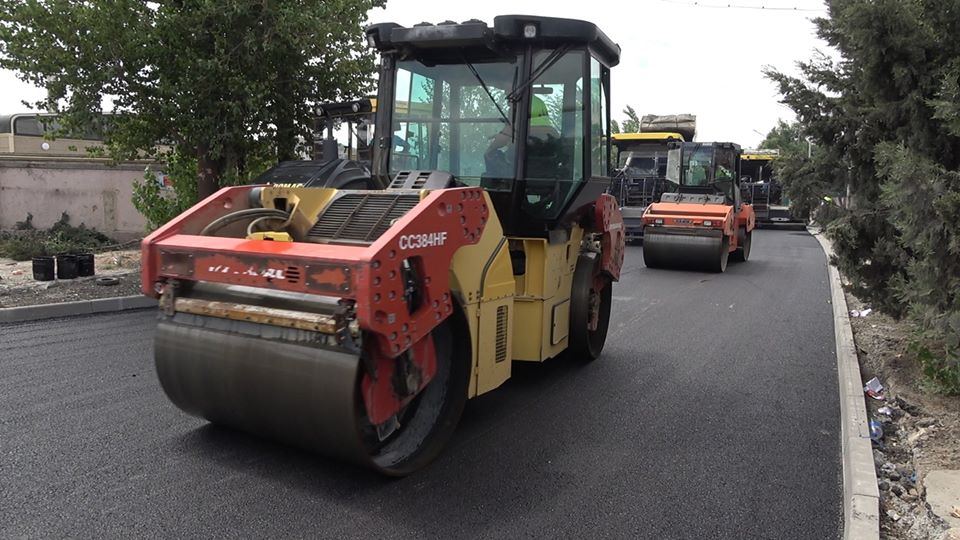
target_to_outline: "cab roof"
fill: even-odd
[[[414,50],[418,51],[481,48],[496,52],[506,49],[531,43],[547,47],[555,47],[563,44],[586,45],[598,60],[610,68],[619,63],[621,48],[593,23],[581,20],[525,15],[503,15],[495,17],[492,27],[480,20],[472,19],[459,24],[448,20],[437,24],[421,23],[408,28],[395,23],[380,23],[369,26],[365,31],[371,46],[382,52],[397,50]]]

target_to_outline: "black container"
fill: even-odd
[[[39,257],[34,257],[32,260],[33,275],[35,280],[40,281],[51,281],[55,279],[55,265],[54,258],[49,256],[41,256]]]
[[[78,270],[78,276],[83,277],[95,275],[94,255],[91,253],[81,253],[77,254]]]
[[[57,278],[62,279],[73,279],[78,277],[78,260],[76,255],[70,254],[56,255]]]

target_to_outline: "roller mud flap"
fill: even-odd
[[[709,229],[645,227],[643,243],[644,265],[653,268],[671,268],[716,271],[722,272],[726,266],[728,244],[721,230],[717,229]]]
[[[184,411],[212,422],[280,441],[329,456],[368,465],[369,459],[359,435],[357,383],[361,368],[359,355],[320,346],[315,341],[321,336],[313,332],[178,313],[174,317],[161,320],[157,329],[155,348],[156,370],[163,389],[174,404]]]

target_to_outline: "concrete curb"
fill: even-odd
[[[38,320],[51,318],[93,314],[154,307],[158,304],[155,299],[140,295],[98,299],[8,308],[0,308],[0,323],[8,323]]]
[[[818,240],[827,257],[834,319],[839,388],[840,393],[844,515],[843,538],[852,540],[869,539],[879,539],[879,493],[874,463],[862,382],[849,314],[838,270],[828,262],[833,253],[831,242],[818,231],[808,227],[809,232]]]

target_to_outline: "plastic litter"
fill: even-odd
[[[881,443],[883,436],[883,430],[880,422],[872,419],[869,423],[870,437],[872,441],[877,443]]]
[[[882,400],[883,398],[882,394],[884,387],[876,377],[874,377],[867,382],[863,389],[865,393],[871,397],[878,400]]]
[[[893,414],[893,410],[888,406],[883,406],[885,407],[881,407],[876,411],[880,414],[887,416],[892,416]]]
[[[872,308],[868,308],[861,310],[850,310],[850,316],[856,318],[861,318],[866,317],[872,312]]]

